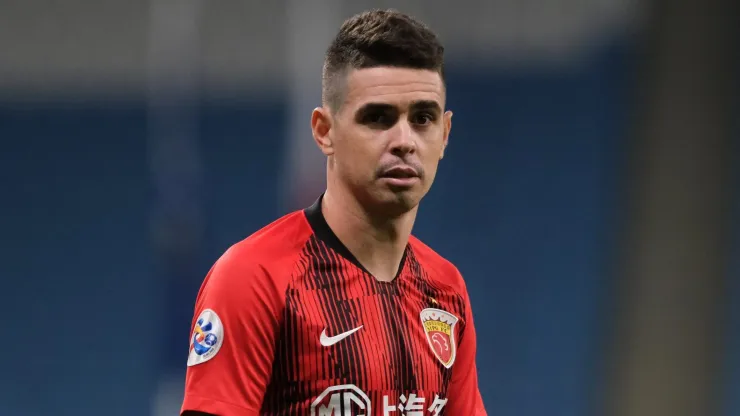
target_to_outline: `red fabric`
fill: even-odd
[[[270,379],[275,353],[275,346],[284,308],[285,292],[289,274],[285,273],[284,265],[293,262],[290,257],[299,254],[298,247],[284,248],[280,240],[285,236],[281,232],[305,234],[297,237],[305,240],[311,233],[300,214],[296,213],[277,221],[256,234],[230,248],[215,264],[206,277],[197,298],[192,328],[202,310],[210,309],[218,315],[224,327],[223,344],[213,358],[203,363],[188,367],[186,375],[185,397],[181,412],[192,410],[210,413],[222,416],[233,416],[258,414],[253,409],[260,409]]]
[[[197,299],[193,327],[201,311],[208,308],[217,314],[224,327],[222,347],[209,361],[188,367],[182,411],[193,410],[224,416],[295,414],[334,414],[347,404],[354,413],[372,415],[486,415],[478,388],[475,362],[476,338],[472,311],[464,281],[456,267],[415,238],[411,238],[403,268],[393,282],[379,282],[330,239],[319,237],[302,211],[284,217],[229,249],[216,263],[205,279]],[[341,336],[337,342],[320,341],[322,333],[327,337]],[[424,319],[441,321],[426,327]],[[442,361],[454,355],[452,363]],[[433,340],[427,332],[437,334]]]

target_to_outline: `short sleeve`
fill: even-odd
[[[259,412],[270,377],[284,300],[270,275],[263,266],[245,261],[233,248],[217,261],[206,277],[197,297],[191,333],[185,385],[185,393],[181,412],[198,411],[223,416],[257,416]]]
[[[444,414],[457,415],[487,416],[479,389],[475,359],[477,342],[472,310],[467,290],[466,288],[464,292],[465,308],[465,324],[464,333],[460,341],[457,357],[452,370],[452,378],[448,393],[449,399]]]

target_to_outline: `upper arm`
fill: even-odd
[[[271,373],[277,333],[282,315],[283,301],[280,290],[264,268],[257,264],[248,262],[232,250],[218,260],[205,279],[196,302],[191,333],[182,412],[192,411],[221,416],[258,416]]]
[[[465,322],[464,333],[459,343],[456,360],[452,370],[451,384],[448,390],[448,402],[446,408],[446,412],[452,415],[487,416],[478,385],[477,372],[475,360],[477,340],[472,311],[466,288],[464,292],[465,308]]]

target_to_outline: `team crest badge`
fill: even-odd
[[[457,317],[443,310],[434,308],[428,308],[421,311],[420,315],[427,340],[433,352],[437,358],[446,368],[450,368],[453,364],[456,357],[455,326],[458,321]]]
[[[192,366],[203,363],[214,357],[221,347],[223,342],[224,334],[223,326],[219,317],[212,309],[205,309],[200,313],[195,324],[190,340],[190,348],[187,362],[187,366]]]

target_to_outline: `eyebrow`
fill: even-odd
[[[441,107],[439,103],[433,100],[420,100],[412,102],[410,107],[414,110],[430,110],[438,113],[442,111]]]
[[[433,100],[419,100],[411,102],[410,108],[415,111],[424,110],[428,110],[440,113],[442,111],[441,107],[439,103]],[[356,113],[364,113],[372,111],[388,111],[397,108],[393,105],[385,103],[371,103],[364,104]]]
[[[367,103],[358,109],[357,114],[379,111],[389,111],[395,108],[393,105],[384,103]]]

